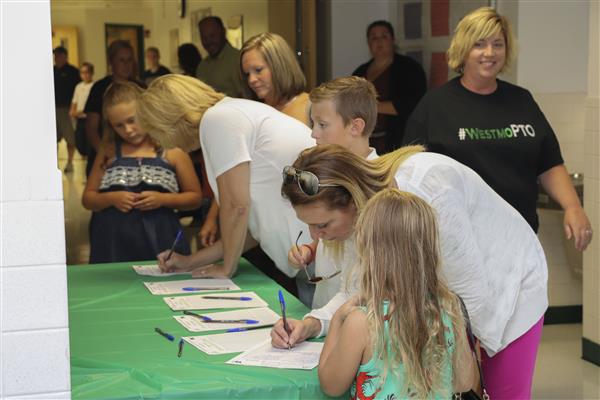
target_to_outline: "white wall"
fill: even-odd
[[[0,197],[1,253],[0,257],[1,287],[1,332],[2,378],[0,388],[0,397],[6,399],[29,394],[37,398],[70,398],[69,342],[64,227],[61,174],[57,166],[49,0],[34,2],[1,2],[2,26],[2,68],[0,85],[2,89],[1,128],[1,170],[2,184]]]

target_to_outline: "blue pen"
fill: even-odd
[[[203,322],[212,323],[240,323],[253,324],[257,324],[261,321],[249,319],[225,320],[215,319],[204,315],[197,314],[193,312],[185,310],[182,312],[186,315],[193,316],[202,319]]]
[[[227,329],[226,331],[227,333],[236,332],[241,332],[246,331],[259,329],[266,328],[273,326],[272,324],[270,325],[259,326],[253,327],[244,327]]]
[[[283,324],[284,329],[288,335],[288,336],[291,335],[291,329],[289,329],[289,326],[287,322],[286,315],[286,307],[284,298],[281,290],[278,291],[280,305],[281,307],[282,314]],[[291,349],[291,347],[288,342],[288,349]]]
[[[155,328],[155,330],[156,332],[170,341],[174,341],[174,336],[165,332],[164,332],[159,328]]]
[[[220,290],[227,290],[230,288],[228,287],[183,287],[182,290],[185,291],[207,291],[211,290],[215,291]]]
[[[183,234],[183,233],[182,229],[180,229],[177,234],[173,243],[167,256],[165,261],[169,260],[172,255],[177,244],[181,238]]]
[[[208,299],[227,300],[231,300],[250,301],[254,299],[251,297],[242,296],[238,297],[215,296],[204,296],[201,298]]]

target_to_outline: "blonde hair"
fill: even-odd
[[[263,57],[271,72],[273,96],[275,104],[288,100],[305,91],[306,85],[306,79],[292,50],[285,40],[278,34],[268,32],[256,35],[246,41],[243,46],[240,53],[240,75],[242,79],[242,85],[244,97],[249,99],[258,100],[258,98],[252,89],[248,86],[247,77],[242,68],[242,60],[245,53],[251,50],[257,50]]]
[[[367,317],[374,357],[382,359],[384,367],[381,385],[385,380],[388,372],[392,370],[392,378],[398,379],[394,375],[395,366],[403,364],[405,371],[403,391],[416,391],[416,398],[432,398],[434,393],[443,398],[450,398],[452,390],[452,375],[443,376],[449,362],[456,366],[457,349],[464,345],[462,332],[465,328],[459,301],[439,277],[441,262],[438,229],[435,210],[424,201],[415,195],[395,189],[385,189],[371,198],[362,210],[357,220],[356,245],[360,269],[360,293],[367,310]],[[451,360],[449,354],[442,317],[444,313],[450,317],[455,334],[455,349]],[[384,300],[389,302],[387,314],[383,312]],[[386,318],[388,322],[388,333],[384,332]],[[444,387],[444,378],[448,386]]]
[[[495,9],[488,7],[481,7],[468,14],[461,20],[457,26],[449,48],[447,52],[447,58],[449,67],[459,74],[463,72],[465,60],[476,42],[501,33],[504,37],[506,45],[506,51],[505,62],[500,72],[502,72],[509,69],[516,55],[516,42],[509,22],[507,18],[498,14]]]
[[[362,77],[352,76],[335,79],[322,84],[311,91],[309,96],[312,104],[317,103],[327,100],[333,100],[337,112],[341,117],[346,127],[354,118],[360,118],[364,120],[365,124],[363,131],[363,136],[370,136],[375,127],[377,120],[377,93],[375,88],[372,83]]]
[[[297,169],[308,171],[316,175],[321,183],[337,185],[329,187],[321,187],[316,195],[311,196],[304,194],[296,182],[284,183],[281,190],[283,197],[289,200],[293,206],[302,206],[320,202],[329,210],[341,209],[348,210],[354,207],[358,212],[362,209],[370,198],[380,191],[390,186],[397,170],[403,162],[411,156],[425,149],[421,146],[406,146],[373,160],[369,161],[338,145],[330,144],[324,144],[304,150],[292,165]],[[329,242],[324,242],[334,253],[339,259],[343,254],[343,242]]]
[[[140,125],[145,130],[165,148],[179,147],[187,151],[196,149],[200,147],[199,134],[200,122],[205,112],[226,96],[221,93],[217,92],[209,86],[195,78],[181,75],[169,74],[160,77],[153,81],[147,90],[143,93],[138,102],[137,113]]]
[[[102,137],[104,144],[114,143],[119,136],[112,126],[109,120],[108,115],[109,108],[113,107],[120,104],[133,102],[137,102],[144,90],[136,84],[131,82],[112,82],[103,95],[102,107],[103,123],[103,135]]]

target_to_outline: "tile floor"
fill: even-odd
[[[581,359],[581,342],[582,328],[580,324],[545,326],[539,351],[534,380],[533,395],[534,399],[600,399],[600,368]],[[65,215],[67,251],[67,261],[69,265],[87,263],[89,252],[87,224],[91,214],[81,206],[81,197],[85,183],[85,160],[76,154],[73,173],[63,174],[63,187],[65,203]],[[63,141],[59,147],[59,166],[62,170],[66,163],[66,148]]]

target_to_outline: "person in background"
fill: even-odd
[[[202,59],[202,57],[196,46],[192,43],[184,43],[178,47],[177,53],[178,57],[178,62],[181,69],[183,75],[195,77],[197,68]]]
[[[467,340],[465,322],[459,298],[449,290],[440,274],[442,264],[435,210],[419,197],[396,189],[384,189],[368,201],[357,220],[356,247],[359,262],[356,273],[360,284],[359,295],[346,303],[334,314],[319,361],[318,374],[322,391],[331,396],[340,396],[350,389],[350,399],[389,399],[393,398],[450,399],[453,393],[470,391],[474,385],[476,378],[474,358]],[[411,238],[400,245],[396,238]]]
[[[188,151],[201,147],[204,155],[208,179],[219,206],[220,240],[190,256],[174,253],[167,260],[167,251],[158,255],[159,266],[164,271],[200,269],[194,272],[201,277],[230,277],[236,272],[241,253],[259,245],[274,263],[275,268],[266,270],[256,265],[292,293],[296,294],[305,304],[311,304],[312,292],[304,277],[287,261],[287,250],[302,230],[306,241],[308,228],[295,217],[292,207],[282,199],[280,194],[281,172],[283,166],[292,161],[300,151],[314,145],[308,126],[260,102],[226,97],[199,80],[181,75],[166,75],[155,80],[140,98],[138,113],[142,127],[166,148],[176,146]],[[222,264],[214,264],[222,259]]]
[[[245,98],[262,101],[280,111],[297,119],[309,126],[308,109],[308,93],[306,93],[306,79],[291,48],[281,36],[273,33],[262,33],[251,38],[245,42],[241,50],[240,71],[243,81],[242,87]]]
[[[111,68],[110,74],[95,82],[90,91],[84,110],[86,117],[86,135],[90,148],[88,153],[86,169],[86,176],[90,174],[96,154],[100,146],[103,131],[102,126],[103,95],[112,82],[119,82],[134,81],[141,87],[145,87],[145,84],[134,79],[135,73],[135,61],[133,48],[129,42],[124,40],[114,40],[107,49],[107,55]]]
[[[244,79],[242,86],[245,98],[261,101],[294,118],[308,125],[308,94],[304,91],[306,87],[306,81],[292,50],[281,36],[271,33],[264,33],[255,36],[246,41],[241,51],[240,73]],[[200,241],[205,246],[213,245],[218,236],[218,206],[214,201],[200,230]]]
[[[408,57],[395,53],[394,30],[391,24],[386,21],[379,20],[370,24],[367,29],[367,40],[372,59],[355,70],[352,75],[364,77],[373,83],[379,96],[377,125],[371,137],[371,145],[376,148],[379,154],[384,154],[401,146],[406,121],[427,89],[427,83],[424,71],[420,64]]]
[[[290,200],[299,219],[309,226],[313,238],[343,242],[353,237],[357,216],[371,197],[389,187],[412,193],[427,202],[436,211],[440,237],[442,273],[449,288],[463,299],[471,319],[474,334],[480,341],[484,360],[482,367],[490,397],[502,399],[530,399],[535,363],[543,326],[544,314],[548,306],[547,282],[548,274],[544,252],[536,235],[521,215],[495,192],[471,169],[444,155],[424,151],[423,146],[406,146],[372,161],[368,161],[338,146],[320,145],[302,152],[292,166],[284,171],[283,195]],[[311,311],[302,321],[287,319],[291,334],[284,331],[281,320],[276,323],[271,333],[273,345],[277,347],[291,346],[309,337],[320,336],[327,332],[334,312],[354,293],[358,282],[354,279],[323,308]],[[395,241],[398,248],[406,246],[413,238],[397,237]]]
[[[241,81],[239,74],[239,51],[230,45],[226,38],[226,31],[221,18],[214,16],[209,16],[202,19],[198,25],[200,33],[202,45],[208,53],[208,57],[199,64],[196,71],[196,77],[216,90],[231,97],[241,97],[242,92]]]
[[[54,78],[55,100],[56,123],[57,133],[57,143],[64,138],[67,144],[68,160],[63,172],[68,173],[73,171],[73,160],[75,149],[75,136],[72,123],[69,114],[71,102],[76,85],[80,82],[79,70],[68,62],[68,53],[66,48],[59,46],[53,50],[54,58]]]
[[[430,151],[447,155],[472,168],[503,198],[521,213],[536,233],[539,225],[536,209],[538,181],[545,190],[564,210],[564,230],[568,239],[574,238],[574,244],[577,250],[583,251],[592,239],[591,225],[581,205],[567,172],[555,133],[529,91],[501,80],[496,77],[509,67],[516,56],[516,44],[509,21],[492,8],[482,7],[468,14],[458,24],[447,53],[448,66],[461,75],[442,86],[428,93],[417,107],[408,122],[404,142],[425,144]]]
[[[137,101],[143,90],[135,84],[127,82],[113,82],[104,94],[103,115],[106,120],[102,146],[99,151],[85,188],[82,200],[84,207],[93,211],[90,227],[90,263],[102,263],[151,260],[161,251],[170,248],[181,227],[174,209],[189,209],[199,206],[202,193],[189,156],[179,149],[162,150],[139,126],[136,119]],[[177,243],[176,250],[184,254],[190,254],[189,244],[183,239]]]
[[[160,64],[160,53],[158,47],[149,47],[146,51],[146,63],[147,68],[142,76],[142,80],[148,85],[156,78],[163,75],[170,74],[171,72],[168,68]]]
[[[93,81],[94,67],[90,62],[84,62],[80,68],[80,77],[82,81],[78,83],[75,89],[71,103],[71,106],[69,114],[76,122],[75,135],[75,141],[77,149],[84,156],[88,154],[88,147],[85,129],[86,115],[84,111],[84,108],[91,89],[94,83]]]

